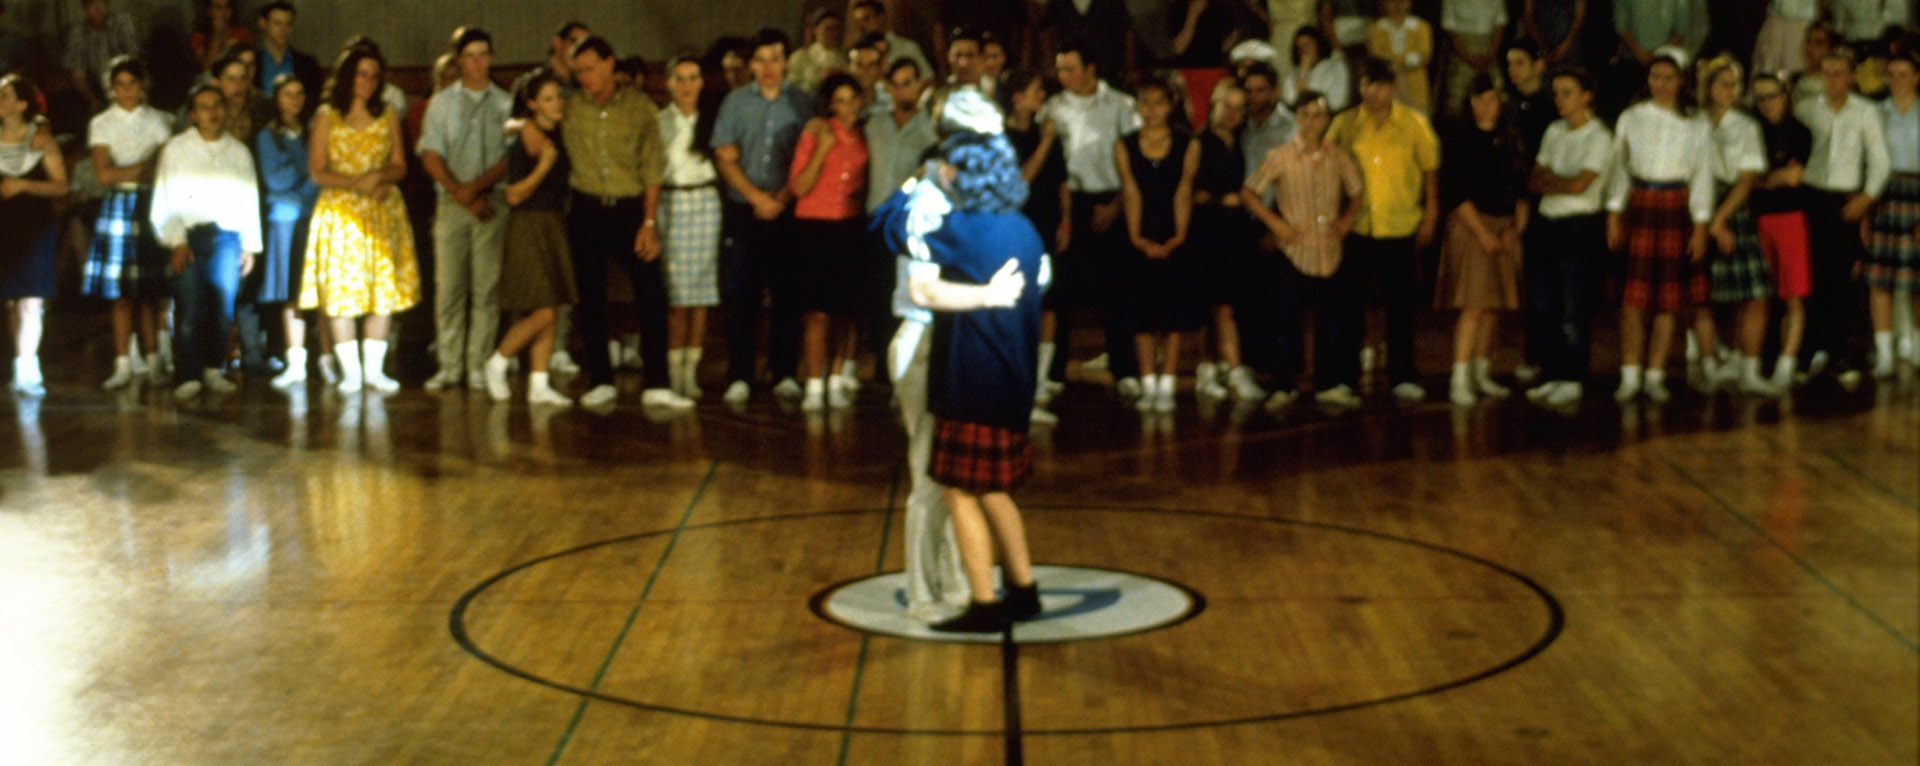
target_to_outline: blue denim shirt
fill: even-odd
[[[733,145],[740,149],[740,166],[747,177],[758,189],[776,191],[786,186],[793,154],[802,129],[812,113],[812,96],[791,83],[783,83],[777,96],[770,100],[761,96],[758,83],[749,83],[728,94],[722,103],[709,148]],[[745,197],[729,187],[728,199],[744,203]]]

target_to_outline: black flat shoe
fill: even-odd
[[[1005,608],[1001,602],[971,602],[966,611],[955,617],[929,626],[935,631],[957,633],[988,633],[1001,632],[1009,627],[1010,622],[1007,618]]]
[[[1013,621],[1029,620],[1042,612],[1037,582],[1023,586],[1011,585],[1006,586],[1003,604],[1008,618]]]

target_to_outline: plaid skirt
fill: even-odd
[[[1768,298],[1774,292],[1767,260],[1762,249],[1755,218],[1749,209],[1743,206],[1730,217],[1728,224],[1734,235],[1735,242],[1732,253],[1720,252],[1717,243],[1707,265],[1711,300],[1715,303],[1737,303]]]
[[[1033,454],[1030,441],[1025,434],[986,425],[936,418],[934,440],[929,474],[938,484],[963,490],[976,495],[997,492],[1007,492],[1023,484],[1030,472]]]
[[[717,188],[705,187],[693,189],[667,190],[661,202],[662,210],[659,218],[665,259],[669,304],[674,307],[700,307],[717,305],[719,301],[717,262],[719,257],[722,223],[721,201]]]
[[[1664,313],[1680,311],[1690,303],[1704,303],[1709,296],[1705,270],[1690,268],[1688,246],[1693,224],[1688,207],[1688,190],[1684,185],[1670,184],[1652,185],[1634,181],[1623,217],[1626,241],[1625,271],[1621,294],[1621,305]]]
[[[1891,177],[1873,216],[1870,240],[1865,260],[1856,265],[1856,276],[1871,287],[1885,289],[1913,288],[1920,285],[1920,245],[1915,238],[1915,226],[1920,224],[1920,174],[1897,173]]]
[[[151,202],[151,189],[112,189],[102,201],[87,258],[82,267],[81,294],[108,299],[159,297],[168,292],[167,256],[146,232]]]

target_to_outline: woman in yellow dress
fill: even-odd
[[[343,52],[327,86],[325,100],[313,120],[309,153],[311,176],[321,188],[310,226],[299,304],[302,309],[319,308],[330,320],[336,342],[335,351],[343,373],[337,386],[344,393],[367,387],[387,394],[397,390],[399,384],[384,374],[391,314],[411,307],[419,300],[419,281],[412,233],[396,182],[404,177],[406,168],[397,115],[386,109],[380,97],[385,64],[376,52],[358,46]]]

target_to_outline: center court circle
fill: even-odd
[[[1282,618],[1294,629],[1348,630],[1342,621],[1399,622],[1398,627],[1360,631],[1334,647],[1339,658],[1238,678],[1255,704],[1206,705],[1196,696],[1192,712],[1169,716],[1163,706],[1090,710],[1041,697],[1026,700],[1022,711],[1049,720],[1018,729],[1023,737],[1160,732],[1272,722],[1345,712],[1433,695],[1495,677],[1536,657],[1557,639],[1565,622],[1559,603],[1542,585],[1496,562],[1430,542],[1334,524],[1205,510],[1037,505],[1034,526],[1148,519],[1222,542],[1205,561],[1174,573],[1199,578],[1236,566],[1270,575],[1249,585],[1214,577],[1197,582],[1218,594],[1134,573],[1084,566],[1036,566],[1046,618],[1021,625],[1001,652],[1072,650],[1034,668],[1072,676],[1114,661],[1143,662],[1137,641],[1235,646],[1213,662],[1226,669],[1267,663],[1272,647],[1262,627]],[[848,509],[729,520],[636,532],[530,558],[479,581],[456,601],[447,619],[452,638],[468,655],[509,675],[597,702],[716,721],[818,731],[888,735],[997,736],[1006,730],[975,725],[959,714],[936,720],[908,719],[883,706],[861,706],[865,721],[850,716],[848,681],[857,690],[866,663],[896,675],[922,658],[897,646],[867,645],[884,624],[847,625],[861,612],[906,616],[897,573],[867,574],[822,590],[810,558],[795,555],[795,541],[812,539],[816,551],[871,537],[874,523],[898,509]],[[537,634],[523,620],[613,639],[582,654]],[[1068,560],[1109,552],[1110,540],[1077,552],[1064,534],[1055,545]],[[1169,684],[1195,686],[1190,664],[1143,669],[1167,674]],[[1378,658],[1410,652],[1431,658],[1418,664],[1378,665]],[[1291,560],[1311,561],[1323,569],[1309,577],[1279,565]],[[934,637],[914,624],[899,630],[910,644]],[[690,628],[717,638],[691,641],[680,638]],[[1137,637],[1110,642],[1062,643],[1131,634]],[[1341,584],[1376,580],[1370,592]],[[1281,598],[1269,591],[1299,584]],[[1382,682],[1382,667],[1401,671]]]
[[[1014,643],[1031,644],[1090,640],[1135,634],[1171,626],[1197,615],[1205,606],[1201,595],[1182,585],[1134,573],[1095,567],[1035,564],[1034,577],[1039,586],[1042,614],[1013,626],[1012,636]],[[907,615],[906,583],[904,572],[894,571],[855,579],[830,586],[811,599],[812,610],[823,619],[858,631],[900,638],[946,642],[1001,643],[1000,633],[948,633],[931,630],[926,624]]]

